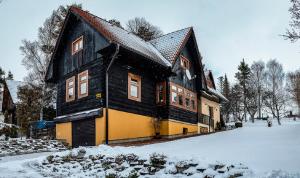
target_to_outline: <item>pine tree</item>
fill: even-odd
[[[8,73],[6,79],[9,80],[13,80],[14,78],[12,73],[10,72],[12,71],[8,71]]]
[[[223,92],[224,84],[224,78],[225,77],[222,76],[218,77],[218,90],[222,93]]]
[[[227,99],[229,97],[230,91],[230,86],[229,82],[227,78],[227,76],[225,73],[223,88],[223,93],[222,93]]]
[[[35,86],[25,85],[26,86],[19,87],[17,95],[18,95],[18,97],[19,101],[17,105],[16,116],[18,120],[18,124],[24,132],[25,131],[26,131],[28,127],[29,122],[32,121],[37,121],[39,118],[40,106],[39,108],[40,103],[37,102],[41,96],[41,90]]]
[[[230,93],[230,86],[229,82],[227,78],[227,76],[225,73],[223,84],[223,90],[221,91],[224,96],[228,99],[228,102],[226,102],[222,103],[221,112],[224,117],[225,115],[226,122],[230,121],[229,120],[229,115],[230,115],[232,102],[230,96],[231,98]]]
[[[247,89],[247,85],[250,77],[251,71],[248,65],[249,64],[246,64],[244,59],[243,59],[238,67],[238,71],[235,75],[235,76],[239,82],[239,84],[242,88],[243,101],[244,119],[246,122],[247,120]]]

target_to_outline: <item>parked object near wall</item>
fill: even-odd
[[[32,138],[36,139],[41,138],[54,139],[55,137],[55,123],[54,121],[50,121],[43,120],[39,121],[34,121],[29,123],[29,132],[28,134],[30,138]]]

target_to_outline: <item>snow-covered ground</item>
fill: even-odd
[[[246,176],[250,177],[276,177],[280,178],[287,177],[300,177],[300,121],[282,121],[282,125],[279,127],[275,121],[272,128],[268,128],[265,121],[257,121],[255,124],[248,123],[242,128],[232,130],[209,135],[182,139],[170,142],[142,146],[134,147],[112,147],[104,146],[86,148],[86,155],[95,155],[99,154],[113,157],[120,154],[128,154],[133,153],[137,155],[141,158],[147,158],[154,152],[166,155],[168,162],[175,162],[185,160],[193,160],[203,166],[214,164],[237,165],[241,163],[249,168],[253,173]],[[27,156],[14,158],[3,158],[0,161],[0,177],[42,177],[43,170],[32,169],[32,165],[41,164],[45,162],[47,153],[36,154],[31,159]],[[68,155],[68,151],[60,153],[56,155]],[[166,175],[159,174],[159,177],[166,177]],[[77,174],[73,174],[73,177],[77,177]]]

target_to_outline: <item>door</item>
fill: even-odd
[[[84,146],[95,146],[95,119],[93,118],[86,118],[84,119],[72,122],[72,145],[73,147]]]

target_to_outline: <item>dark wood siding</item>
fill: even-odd
[[[102,75],[105,70],[103,64],[103,57],[96,52],[108,45],[108,43],[104,37],[96,31],[90,26],[79,18],[73,17],[73,19],[69,21],[65,30],[66,31],[62,39],[57,55],[58,67],[57,94],[57,116],[78,112],[91,109],[98,108],[103,106],[103,99],[96,98],[96,94],[101,93],[103,96],[103,91],[105,80]],[[86,70],[90,71],[89,72],[89,81],[88,90],[89,96],[79,99],[78,99],[77,95],[78,81],[78,73]],[[66,84],[66,80],[74,75],[76,79],[75,88],[75,100],[70,102],[65,102]],[[71,49],[72,42],[80,36],[83,35],[83,50],[76,54],[72,56]]]
[[[143,61],[141,66],[141,61],[134,61],[138,60],[132,56],[128,55],[127,57],[128,53],[122,53],[120,57],[116,60],[110,71],[109,78],[109,107],[113,109],[134,113],[138,114],[151,116],[155,117],[157,116],[156,103],[156,86],[157,78],[160,74],[154,72],[152,68],[151,71],[149,66],[147,69],[147,62]],[[128,72],[141,76],[141,102],[136,101],[128,99]]]
[[[170,77],[169,80],[171,82],[179,85],[183,87],[196,93],[198,92],[196,82],[198,81],[198,77],[197,78],[192,80],[188,80],[186,76],[185,71],[181,69],[180,62],[180,57],[178,57],[173,67],[173,72],[176,73],[176,76]],[[198,119],[197,113],[193,112],[171,105],[169,105],[167,109],[167,111],[162,112],[165,118],[166,117],[167,118],[185,122],[192,123],[196,124]],[[191,39],[189,39],[187,44],[182,50],[179,55],[182,55],[188,59],[190,63],[190,70],[191,76],[197,75],[198,76],[198,72],[201,71],[197,66],[199,64],[196,57],[193,47]],[[167,92],[168,97],[167,95],[168,101],[170,98],[170,91],[168,87]],[[170,101],[167,102],[170,103]]]

